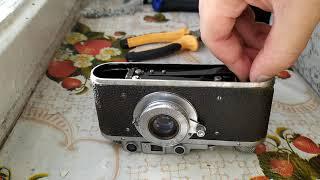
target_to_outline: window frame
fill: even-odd
[[[28,0],[0,0],[0,23],[4,22],[7,18],[11,15]]]

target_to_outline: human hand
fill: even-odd
[[[201,35],[203,41],[216,57],[226,64],[242,81],[247,81],[250,77],[250,81],[258,82],[265,81],[273,77],[283,70],[287,69],[293,65],[302,51],[304,50],[313,31],[320,20],[320,0],[219,0],[200,0],[199,6]],[[267,24],[255,22],[254,14],[248,5],[251,5],[273,13],[274,19],[272,27]]]

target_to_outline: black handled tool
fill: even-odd
[[[191,35],[186,35],[184,36],[178,40],[170,44],[163,47],[158,48],[139,52],[131,52],[127,53],[126,58],[129,62],[137,62],[142,61],[159,58],[162,57],[167,56],[181,50],[185,50],[196,51],[199,49],[199,42],[198,37]]]
[[[177,43],[173,43],[171,44],[160,48],[139,52],[130,52],[126,54],[126,59],[131,62],[136,62],[143,61],[147,60],[154,59],[161,57],[167,56],[181,50],[182,46],[181,44]]]

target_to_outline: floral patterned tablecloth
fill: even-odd
[[[165,19],[161,16],[145,16],[154,14],[148,6],[144,11],[131,16],[94,19],[81,18],[79,22],[67,36],[50,64],[46,75],[42,78],[10,136],[0,153],[0,166],[11,168],[13,179],[24,179],[30,175],[43,172],[49,174],[48,178],[56,180],[65,179],[77,180],[84,179],[96,180],[125,179],[139,180],[152,179],[168,180],[173,179],[181,180],[196,179],[206,180],[211,179],[313,179],[320,178],[320,99],[313,90],[296,72],[286,71],[283,76],[277,78],[267,141],[257,146],[254,153],[241,153],[231,148],[221,147],[206,151],[194,151],[185,156],[167,155],[133,154],[128,153],[101,136],[98,125],[91,85],[88,79],[90,70],[98,64],[111,61],[124,61],[125,51],[119,48],[119,38],[126,36],[155,32],[173,30],[183,27],[187,27],[194,30],[199,27],[199,20],[197,14],[187,13],[167,13]],[[202,48],[197,52],[187,52],[179,53],[169,57],[152,61],[166,63],[220,63],[206,48]],[[138,49],[146,49],[152,46],[145,46]]]
[[[298,71],[314,89],[320,96],[320,22],[314,31],[310,40],[307,46],[304,51],[299,58],[298,63],[297,61],[296,66]]]

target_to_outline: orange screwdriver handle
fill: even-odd
[[[177,30],[178,31],[159,33],[153,33],[135,37],[130,38],[122,40],[120,42],[121,47],[124,49],[134,48],[135,47],[147,44],[156,43],[170,43],[179,39],[188,34],[190,34],[190,32],[187,28],[184,28]]]
[[[199,48],[199,42],[197,38],[198,37],[196,37],[192,35],[186,35],[174,42],[172,43],[176,43],[181,45],[181,50],[197,51]]]

